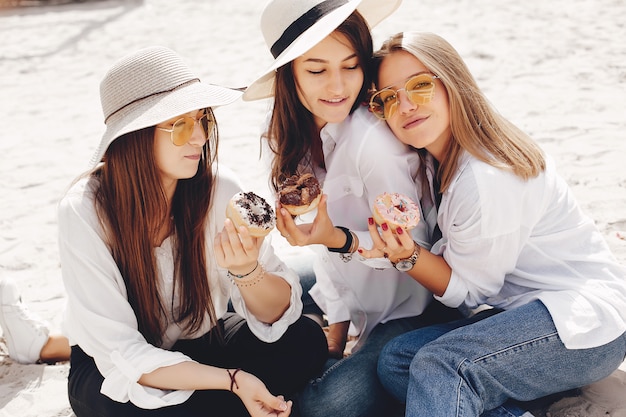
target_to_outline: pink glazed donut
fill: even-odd
[[[376,197],[373,207],[373,217],[378,225],[386,223],[394,233],[398,227],[409,230],[417,226],[420,220],[419,215],[420,211],[418,205],[408,197],[399,193],[386,193],[386,192]]]

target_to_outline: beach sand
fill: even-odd
[[[159,44],[176,49],[204,81],[237,87],[248,85],[271,61],[259,29],[259,19],[265,0],[204,0],[198,1],[132,0],[86,1],[76,3],[0,9],[0,275],[15,278],[30,309],[50,322],[52,330],[58,333],[65,299],[57,246],[56,204],[69,183],[85,169],[104,130],[97,87],[106,70],[119,57],[144,46]],[[405,0],[398,11],[374,30],[375,48],[392,33],[408,30],[433,31],[445,37],[460,51],[491,101],[506,116],[538,140],[555,159],[560,172],[572,188],[584,211],[594,219],[620,263],[626,262],[626,80],[626,4],[621,0],[499,0]],[[0,416],[72,416],[66,396],[67,363],[55,365],[21,365],[10,360],[0,337]],[[265,174],[258,161],[259,129],[270,101],[240,102],[216,110],[221,136],[220,160],[233,168],[250,190],[266,189]]]

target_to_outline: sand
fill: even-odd
[[[103,131],[98,85],[107,68],[120,56],[144,46],[159,44],[174,48],[204,80],[236,87],[246,85],[271,62],[257,23],[265,1],[257,0],[143,0],[120,0],[72,2],[58,0],[35,7],[0,8],[0,232],[0,275],[15,278],[30,309],[49,321],[53,331],[59,331],[64,298],[57,245],[56,202],[76,175],[84,171]],[[433,31],[445,37],[459,50],[492,102],[504,114],[539,141],[556,159],[561,174],[566,178],[585,211],[596,221],[619,262],[626,262],[626,56],[626,3],[620,0],[499,0],[457,0],[453,1],[405,0],[398,11],[374,30],[375,47],[387,36],[402,30]],[[20,365],[11,360],[0,337],[0,416],[72,416],[66,397],[67,363],[53,365]],[[258,160],[258,131],[269,101],[251,103],[239,102],[217,110],[221,136],[221,161],[233,167],[250,190],[265,188],[265,176]],[[26,1],[0,1],[1,6]]]

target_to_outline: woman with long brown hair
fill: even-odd
[[[295,221],[284,207],[278,206],[277,227],[290,245],[313,248],[316,282],[310,293],[326,315],[329,326],[327,335],[330,358],[323,373],[300,392],[294,406],[304,416],[369,416],[394,415],[394,403],[385,392],[376,375],[377,358],[384,343],[397,335],[458,313],[433,301],[431,293],[391,265],[387,260],[368,262],[354,253],[359,244],[367,246],[370,241],[366,220],[376,197],[385,192],[400,192],[421,203],[433,201],[414,186],[414,173],[420,165],[420,157],[395,139],[385,124],[370,113],[364,104],[372,81],[370,62],[373,49],[370,28],[395,11],[401,2],[397,0],[271,0],[260,17],[263,34],[274,61],[266,71],[250,85],[244,94],[244,100],[274,98],[263,137],[264,148],[271,161],[271,183],[277,191],[286,177],[305,174],[314,175],[322,185],[324,194],[316,211],[301,216]],[[413,238],[429,248],[434,235],[435,213],[433,203],[423,205],[423,219],[412,232]],[[357,338],[349,356],[343,357],[349,333]]]
[[[72,347],[68,390],[70,403],[77,416],[199,416],[214,415],[245,416],[290,415],[291,402],[287,400],[319,370],[327,354],[324,334],[314,322],[301,316],[300,286],[295,273],[286,267],[263,238],[253,238],[244,226],[237,228],[225,216],[227,202],[241,187],[231,171],[217,165],[218,133],[213,107],[228,104],[241,96],[239,91],[202,83],[173,51],[162,47],[149,47],[120,59],[106,74],[100,87],[106,130],[92,161],[95,167],[71,186],[59,205],[59,237],[63,280],[68,296],[64,327]],[[237,314],[226,312],[229,298]]]

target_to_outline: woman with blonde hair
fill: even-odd
[[[438,221],[443,237],[430,250],[424,249],[403,229],[392,230],[383,223],[380,233],[370,220],[370,231],[375,247],[386,246],[385,255],[394,264],[409,258],[415,262],[407,274],[427,288],[446,306],[474,309],[480,306],[492,307],[468,318],[415,330],[391,340],[382,351],[378,367],[379,377],[388,391],[406,405],[406,416],[477,416],[501,406],[508,400],[526,401],[579,387],[606,377],[622,363],[626,354],[626,268],[618,263],[592,220],[582,213],[565,181],[557,174],[554,162],[533,140],[492,108],[457,51],[447,42],[435,34],[407,32],[389,38],[375,55],[378,74],[369,107],[376,116],[385,120],[398,139],[434,162],[437,168]],[[368,258],[381,254],[362,248],[358,251]]]

